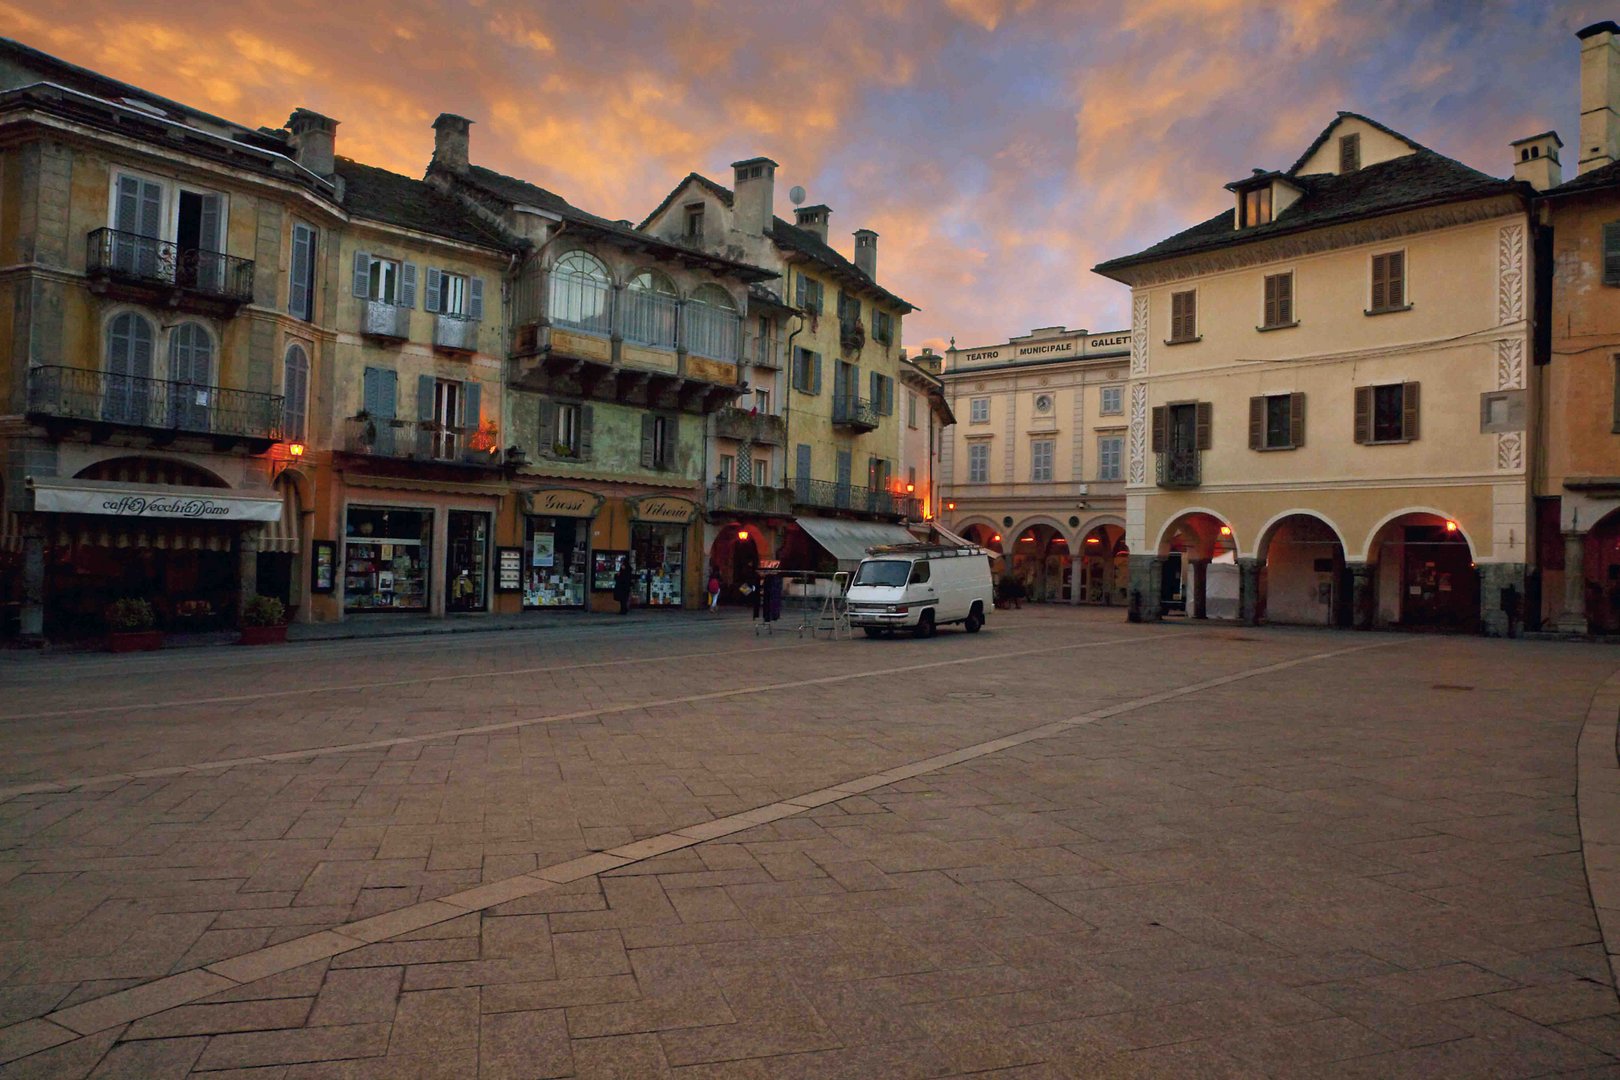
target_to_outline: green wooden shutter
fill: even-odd
[[[812,395],[820,395],[822,391],[822,358],[820,352],[811,353],[812,365],[811,364],[812,373],[810,391]]]
[[[650,469],[654,467],[656,448],[656,430],[655,426],[656,418],[653,413],[644,413],[641,418],[640,457],[641,467]]]
[[[1374,388],[1370,386],[1360,386],[1355,388],[1354,417],[1354,441],[1359,444],[1371,444],[1373,433],[1372,424]]]
[[[1260,450],[1265,448],[1265,432],[1266,398],[1262,396],[1252,396],[1249,401],[1249,449],[1254,450]]]
[[[425,288],[425,303],[424,307],[426,311],[436,313],[440,311],[443,274],[440,269],[429,266],[427,270]]]
[[[398,291],[397,302],[400,307],[414,309],[415,303],[417,268],[414,263],[405,262],[401,264],[400,286]]]
[[[480,277],[473,277],[468,279],[468,295],[466,315],[473,320],[481,320],[483,316],[483,302],[484,280]]]
[[[353,262],[352,293],[355,297],[364,298],[369,298],[369,277],[371,261],[370,253],[363,251],[355,251]]]
[[[538,406],[536,437],[535,443],[537,456],[544,458],[551,458],[555,456],[555,447],[557,436],[557,405],[553,400],[541,399]]]
[[[581,460],[590,460],[592,456],[593,444],[593,426],[594,416],[593,407],[588,404],[582,404],[579,409],[579,456]]]
[[[475,431],[481,424],[481,386],[478,382],[467,381],[462,383],[462,427]]]

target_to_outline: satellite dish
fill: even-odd
[[[791,203],[796,206],[800,205],[806,200],[806,192],[803,186],[796,185],[789,190],[789,198]]]

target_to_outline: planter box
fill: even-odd
[[[111,631],[108,636],[108,651],[115,653],[124,653],[140,651],[154,651],[162,648],[163,634],[161,630],[152,629],[137,631]]]
[[[245,626],[241,628],[241,635],[238,644],[245,645],[259,645],[285,643],[287,638],[288,624],[283,624],[264,626]]]

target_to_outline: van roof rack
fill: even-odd
[[[916,542],[874,546],[867,549],[868,555],[913,554],[949,556],[961,556],[987,554],[987,550],[979,547],[961,547],[936,543],[918,541]]]

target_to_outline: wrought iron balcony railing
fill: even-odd
[[[254,261],[207,250],[181,247],[175,242],[109,228],[99,228],[88,235],[87,268],[90,274],[141,284],[177,288],[197,295],[244,304],[253,300]]]
[[[362,302],[360,332],[364,335],[401,341],[409,339],[411,309],[381,300],[370,299]]]
[[[821,509],[835,509],[905,518],[920,516],[920,502],[917,498],[885,490],[854,486],[830,481],[798,478],[789,481],[789,488],[797,505]]]
[[[787,516],[791,514],[794,500],[790,491],[784,488],[725,482],[711,485],[708,491],[708,510],[715,512],[750,513]]]
[[[277,395],[177,381],[113,374],[98,370],[58,366],[30,367],[28,375],[28,412],[34,416],[112,424],[124,427],[275,442],[282,438],[283,398]]]
[[[478,438],[479,432],[477,428],[444,426],[434,422],[356,416],[345,419],[343,427],[343,448],[347,453],[396,459],[468,465],[490,468],[499,468],[504,460]]]
[[[875,430],[879,424],[878,414],[870,399],[864,400],[854,395],[836,394],[833,403],[833,424],[863,431]]]
[[[1165,488],[1191,488],[1201,486],[1201,456],[1199,450],[1164,450],[1157,455],[1156,478],[1157,486]]]
[[[477,351],[480,321],[466,316],[443,313],[439,313],[434,316],[433,347],[446,351],[472,353]]]

